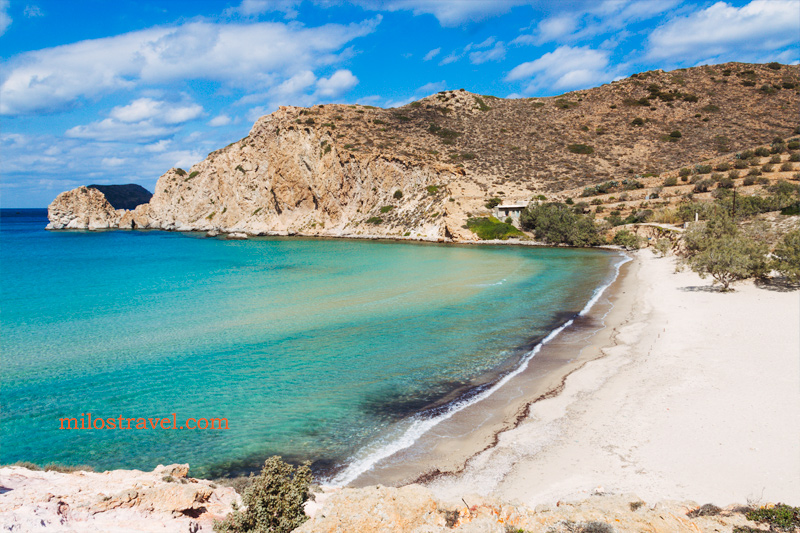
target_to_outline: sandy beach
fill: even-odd
[[[455,501],[468,494],[491,495],[500,499],[532,506],[582,498],[595,493],[633,493],[646,500],[676,499],[718,504],[779,501],[797,505],[800,500],[800,399],[800,293],[746,283],[737,284],[733,293],[720,293],[692,272],[675,272],[674,258],[657,258],[648,250],[637,252],[610,296],[613,307],[605,318],[605,329],[592,337],[582,356],[591,360],[569,375],[560,394],[532,403],[527,417],[511,429],[501,433],[496,444],[471,458],[461,472],[441,476],[427,484],[440,499]]]

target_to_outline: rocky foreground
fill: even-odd
[[[754,526],[737,506],[720,509],[713,506],[699,506],[693,502],[644,502],[633,495],[608,495],[597,489],[596,494],[582,501],[564,502],[532,509],[469,494],[459,502],[441,502],[427,489],[416,484],[399,488],[376,486],[358,489],[334,489],[317,495],[316,501],[307,504],[307,512],[314,516],[296,531],[300,533],[325,532],[437,533],[456,532],[506,533],[510,531],[541,532],[665,532],[732,531],[735,526]],[[35,471],[16,466],[0,468],[0,523],[5,531],[109,532],[189,532],[213,531],[213,523],[229,513],[234,504],[242,501],[232,488],[215,486],[211,481],[187,478],[188,465],[169,465],[150,472],[119,470],[100,473],[82,472],[67,473]]]

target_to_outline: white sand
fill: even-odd
[[[502,434],[498,445],[473,458],[462,475],[443,478],[428,485],[439,497],[456,500],[469,493],[492,494],[502,499],[532,505],[582,497],[597,490],[615,493],[633,493],[649,502],[670,499],[725,505],[752,501],[800,504],[800,292],[780,292],[742,283],[730,294],[709,291],[710,282],[690,272],[674,273],[674,260],[655,258],[650,251],[641,251],[618,292],[618,307],[629,309],[616,325],[615,345],[602,348],[606,356],[592,362],[570,376],[561,395],[533,404],[529,420]]]

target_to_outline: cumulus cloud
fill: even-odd
[[[473,64],[481,64],[490,61],[499,61],[505,58],[506,49],[503,42],[501,41],[496,43],[491,49],[483,51],[478,51],[470,53],[470,62]]]
[[[518,81],[531,80],[524,92],[529,93],[544,89],[562,90],[584,88],[608,81],[613,78],[613,73],[608,72],[609,62],[609,52],[605,50],[595,50],[588,47],[578,47],[562,46],[553,51],[546,53],[536,60],[520,64],[510,71],[506,77],[506,81]]]
[[[274,11],[283,12],[287,18],[296,18],[298,14],[297,9],[302,0],[244,0],[237,7],[226,10],[227,14],[231,14],[235,13],[245,16],[252,16]]]
[[[67,130],[66,137],[80,139],[87,139],[106,142],[148,142],[173,135],[178,131],[177,126],[200,117],[203,112],[202,106],[192,103],[180,103],[176,104],[149,98],[140,98],[127,105],[113,108],[109,113],[108,118],[85,125],[80,125]]]
[[[322,97],[327,98],[335,98],[348,91],[357,85],[359,80],[348,70],[338,70],[328,78],[322,78],[317,81],[317,94]]]
[[[429,61],[433,59],[435,57],[441,52],[441,48],[436,48],[431,50],[423,57],[423,61]]]
[[[232,122],[231,118],[225,114],[220,114],[209,121],[207,124],[213,127],[219,127],[228,125]]]
[[[11,59],[3,69],[0,88],[0,114],[16,115],[65,109],[88,97],[93,97],[121,89],[130,89],[138,86],[179,80],[206,79],[249,90],[253,88],[269,89],[300,72],[334,64],[351,52],[341,49],[350,41],[373,31],[380,21],[378,17],[358,24],[343,25],[330,24],[314,28],[307,28],[279,23],[219,24],[196,22],[177,27],[157,27],[106,38],[89,40],[67,45],[25,53]]]
[[[521,35],[512,41],[512,44],[539,45],[562,38],[574,32],[577,27],[577,18],[567,15],[561,15],[541,20],[538,24],[534,34],[525,34]]]
[[[757,51],[778,50],[787,46],[795,45],[800,34],[800,15],[798,11],[798,3],[794,0],[753,0],[749,4],[736,8],[725,2],[719,2],[687,16],[676,18],[657,28],[649,37],[649,56],[658,59],[668,58],[695,59],[706,57],[723,57],[727,54],[740,56],[743,51]]]
[[[9,0],[0,0],[0,36],[4,34],[9,25],[11,24],[12,20],[8,13],[9,7]]]

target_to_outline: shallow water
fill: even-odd
[[[533,340],[544,336],[583,308],[595,289],[611,276],[617,255],[605,251],[498,246],[482,247],[343,240],[277,239],[230,241],[166,232],[46,232],[44,211],[3,210],[0,237],[2,293],[1,464],[20,460],[92,465],[96,468],[153,468],[157,463],[189,462],[196,477],[252,470],[270,454],[315,462],[318,473],[337,469],[362,448],[416,421],[421,411],[446,404],[513,369]],[[176,413],[179,426],[187,418],[227,417],[229,430],[61,430],[59,419],[91,412],[94,418],[163,417]]]

